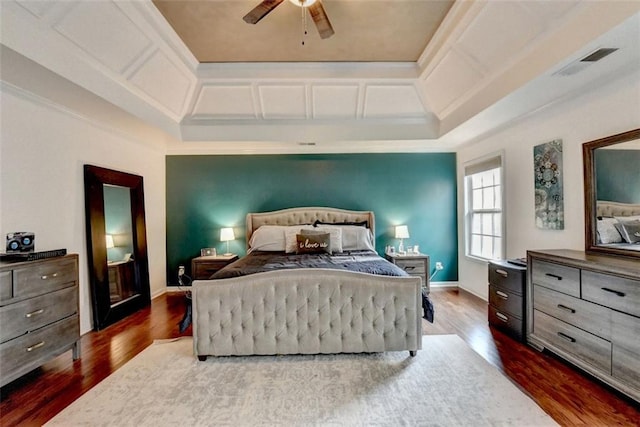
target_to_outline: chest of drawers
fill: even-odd
[[[392,262],[412,276],[420,277],[422,280],[422,286],[428,294],[430,290],[429,273],[430,268],[429,263],[429,256],[424,254],[414,255],[403,255],[396,253],[388,253],[384,255],[388,261]]]
[[[544,251],[528,251],[529,276],[527,290],[527,341],[536,348],[550,350],[636,400],[640,402],[640,264],[637,260],[600,256],[588,255],[581,251],[559,250]]]
[[[490,325],[497,328],[519,340],[523,340],[525,336],[525,300],[526,278],[526,267],[517,266],[506,261],[493,261],[488,264],[489,296],[488,319]]]
[[[53,358],[71,349],[74,360],[79,358],[78,272],[78,255],[72,254],[65,256],[36,261],[5,263],[0,263],[0,364],[1,368],[0,387],[27,373]]]

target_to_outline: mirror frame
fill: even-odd
[[[596,212],[596,196],[595,158],[594,153],[595,149],[630,141],[640,139],[640,128],[592,141],[583,144],[583,158],[584,180],[585,191],[584,192],[585,214],[585,252],[594,254],[617,255],[631,257],[640,258],[640,251],[629,251],[622,249],[612,248],[600,246],[596,244],[596,229],[597,225]]]
[[[91,165],[84,165],[85,202],[87,246],[89,274],[92,302],[94,325],[94,329],[100,330],[144,307],[150,305],[150,288],[147,249],[143,185],[143,177]],[[115,305],[111,305],[107,258],[104,198],[104,184],[130,188],[131,208],[134,273],[135,280],[134,287],[136,295]]]

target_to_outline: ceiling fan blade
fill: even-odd
[[[318,0],[308,7],[310,13],[312,18],[315,23],[321,38],[324,39],[331,37],[334,33],[332,26],[322,4],[322,0]]]
[[[264,0],[247,14],[243,18],[244,21],[251,24],[256,24],[276,7],[285,0]]]

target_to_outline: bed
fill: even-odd
[[[192,289],[194,353],[201,361],[210,356],[380,352],[408,350],[413,357],[421,347],[421,320],[422,314],[421,279],[401,273],[397,276],[385,275],[331,268],[293,268],[280,269],[227,278],[194,281]],[[336,229],[362,232],[352,227],[362,227],[375,237],[373,212],[314,207],[310,208],[294,208],[271,212],[247,214],[246,224],[248,253],[263,252],[268,242],[259,243],[257,238],[263,231],[280,227],[325,228],[320,238],[331,242],[332,255],[351,257],[357,254],[345,251],[333,251],[337,238],[332,234]],[[369,256],[385,261],[373,252]],[[295,236],[300,240],[299,230]]]
[[[597,217],[596,228],[597,245],[601,246],[619,249],[640,251],[640,204],[632,204],[608,201],[598,200],[596,204],[596,213]]]

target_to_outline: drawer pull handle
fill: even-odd
[[[25,315],[26,318],[30,318],[36,315],[38,315],[44,313],[44,309],[40,309],[27,313]]]
[[[41,278],[42,280],[46,280],[50,278],[54,278],[58,276],[58,273],[54,273],[49,276],[50,275],[42,275]]]
[[[42,341],[38,343],[26,348],[26,351],[29,352],[30,352],[45,345],[45,343],[46,342]]]
[[[549,277],[550,277],[554,278],[558,280],[562,280],[562,276],[560,276],[555,274],[549,273],[544,274]]]
[[[508,322],[508,317],[499,312],[496,312],[496,317],[497,317],[504,322]]]
[[[568,312],[572,313],[572,314],[576,312],[576,310],[561,304],[558,304],[557,306],[558,308]]]
[[[500,269],[496,269],[495,272],[505,278],[509,277],[508,276],[508,272],[504,270]]]
[[[623,292],[608,288],[604,287],[602,288],[600,288],[604,291],[615,294],[620,297],[624,297],[625,295],[625,293]]]
[[[505,293],[498,290],[496,290],[496,294],[503,299],[506,300],[508,299],[508,294]]]
[[[576,342],[576,339],[572,337],[561,332],[557,332],[557,335],[561,338],[567,341],[572,343]]]

